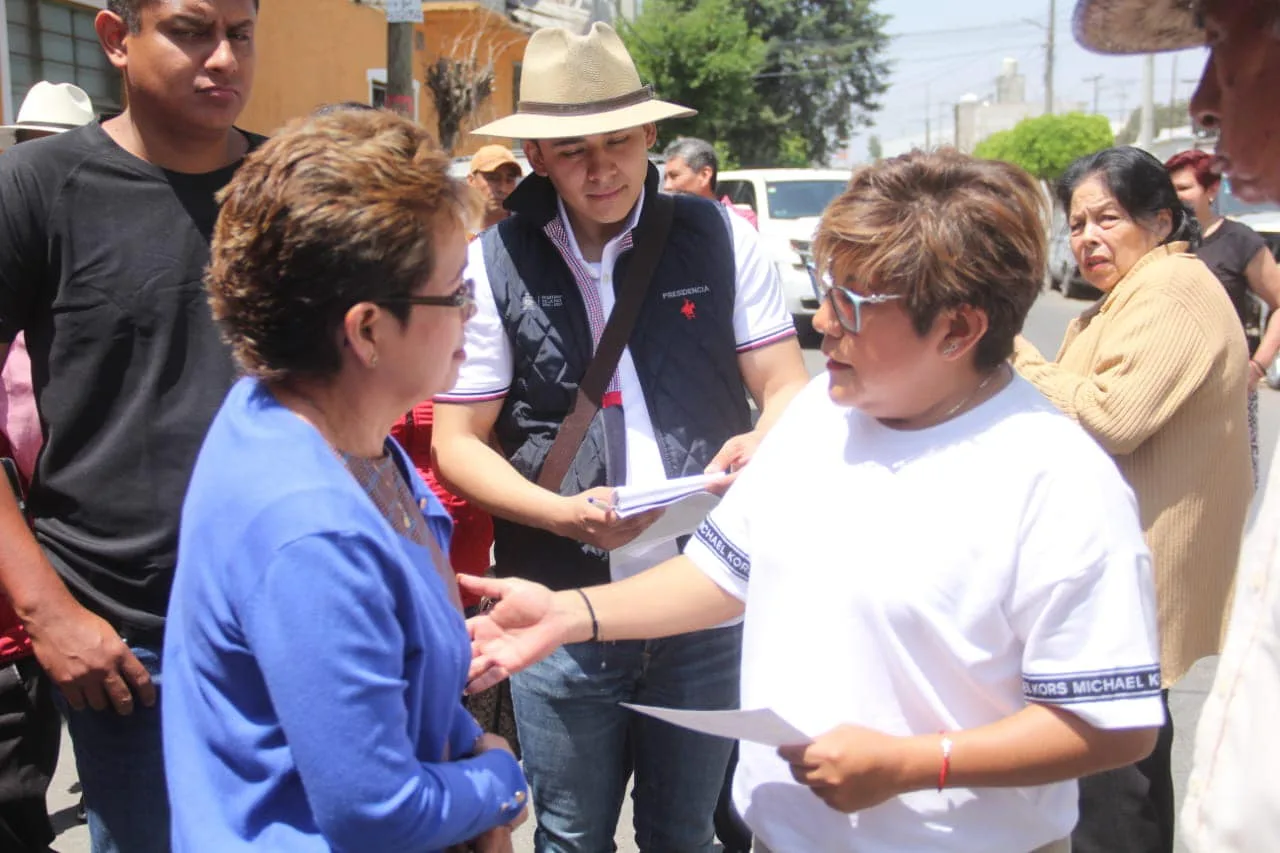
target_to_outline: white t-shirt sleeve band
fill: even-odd
[[[432,399],[436,402],[450,404],[456,403],[465,404],[485,402],[502,399],[508,395],[510,389],[509,386],[505,388],[494,390],[468,391],[454,390],[448,393],[437,395]]]
[[[718,560],[734,575],[742,581],[749,581],[751,564],[750,557],[730,541],[711,519],[707,518],[702,521],[695,534],[696,539],[705,545]]]
[[[684,555],[716,584],[726,592],[742,601],[746,601],[750,572],[750,556],[736,545],[723,533],[718,525],[709,517],[702,522],[684,549]]]
[[[793,324],[789,322],[787,324],[773,331],[759,336],[751,340],[737,344],[737,353],[741,354],[750,351],[763,348],[780,341],[796,336],[797,332]]]
[[[1083,703],[1096,703],[1161,695],[1161,674],[1159,665],[1152,664],[1147,666],[1124,668],[1101,671],[1047,675],[1023,675],[1023,692],[1027,701],[1050,705],[1069,705]]]

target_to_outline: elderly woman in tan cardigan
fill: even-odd
[[[1199,237],[1196,219],[1180,202],[1168,176],[1154,157],[1135,148],[1112,148],[1081,159],[1069,168],[1058,189],[1068,216],[1072,249],[1084,277],[1106,295],[1070,324],[1055,363],[1046,360],[1031,344],[1019,338],[1013,359],[1016,368],[1062,410],[1079,422],[1112,456],[1136,494],[1156,577],[1165,693],[1196,661],[1217,651],[1252,486],[1246,407],[1249,354],[1229,299],[1206,266],[1188,252]],[[1170,760],[1173,732],[1170,718],[1152,755],[1135,765],[1081,780],[1081,819],[1073,837],[1074,851],[1172,852],[1174,804]]]

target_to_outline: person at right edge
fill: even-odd
[[[675,539],[616,553],[657,519],[653,512],[622,520],[610,509],[613,485],[655,485],[672,477],[741,468],[808,376],[776,276],[754,234],[752,250],[732,244],[721,214],[710,200],[660,194],[658,172],[647,160],[659,121],[693,112],[655,99],[614,30],[596,23],[585,36],[550,27],[533,33],[525,52],[518,113],[476,130],[478,134],[521,139],[533,172],[505,202],[514,214],[472,242],[467,275],[476,281],[478,314],[467,327],[465,361],[456,388],[436,398],[433,453],[448,488],[495,516],[496,574],[529,578],[559,589],[625,578],[678,554]],[[740,621],[660,640],[570,645],[513,679],[512,690],[522,752],[538,823],[534,846],[539,853],[598,853],[612,848],[628,776],[634,771],[635,833],[641,852],[713,850],[713,816],[733,743],[642,718],[617,703],[636,702],[699,710],[737,707],[742,625]],[[603,376],[600,408],[572,448],[562,476],[547,464],[560,431],[583,422],[569,414],[588,375]],[[630,335],[605,330],[637,296],[641,299]],[[594,352],[625,342],[614,366],[601,360],[589,375]],[[761,410],[753,430],[748,392]],[[654,264],[648,281],[634,281],[647,263]],[[495,426],[500,452],[487,444]]]
[[[56,686],[72,742],[94,853],[164,853],[170,849],[168,802],[162,758],[160,650],[175,562],[180,508],[200,444],[236,373],[214,323],[202,284],[217,207],[214,197],[258,139],[234,128],[252,87],[257,0],[109,0],[94,22],[105,56],[122,75],[127,108],[121,116],[18,146],[0,158],[0,362],[18,332],[25,332],[45,443],[29,493],[34,536],[7,490],[0,489],[0,586],[29,632],[36,657]]]
[[[1186,798],[1179,817],[1180,841],[1194,853],[1267,853],[1280,848],[1280,801],[1272,769],[1280,764],[1280,740],[1275,731],[1276,710],[1280,707],[1280,466],[1271,466],[1262,502],[1245,541],[1232,610],[1213,686],[1201,710]],[[1085,46],[1102,53],[1134,54],[1208,46],[1208,58],[1189,109],[1195,122],[1219,134],[1212,171],[1229,176],[1233,193],[1247,203],[1280,202],[1280,114],[1275,109],[1276,92],[1280,90],[1280,4],[1258,0],[1214,0],[1196,5],[1145,0],[1082,0],[1076,8],[1076,36]]]
[[[1277,317],[1276,309],[1280,307],[1280,269],[1264,239],[1248,225],[1222,216],[1214,208],[1214,202],[1222,188],[1221,176],[1212,170],[1213,155],[1203,150],[1187,150],[1174,155],[1165,164],[1180,198],[1193,210],[1202,230],[1203,238],[1195,253],[1224,286],[1246,334],[1250,358],[1248,409],[1251,450],[1255,487],[1259,476],[1258,415],[1257,383],[1266,377],[1267,368],[1280,352],[1280,322],[1263,329],[1253,329],[1257,311],[1255,297],[1265,303],[1270,312],[1269,319]]]
[[[1167,709],[1168,692],[1197,661],[1218,652],[1243,526],[1253,491],[1247,424],[1248,355],[1239,323],[1224,290],[1206,266],[1191,253],[1199,239],[1198,222],[1177,195],[1161,161],[1133,146],[1102,150],[1073,162],[1059,182],[1057,195],[1068,215],[1072,252],[1086,280],[1106,295],[1071,323],[1055,360],[1049,362],[1023,337],[1016,343],[1013,365],[1055,405],[1078,422],[1111,455],[1137,497],[1145,538],[1152,552],[1158,605],[1163,695]],[[1081,779],[1080,820],[1071,838],[1076,852],[1173,853],[1175,813],[1172,767],[1173,718],[1168,713],[1154,751],[1136,763]]]

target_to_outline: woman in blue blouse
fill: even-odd
[[[510,828],[525,817],[526,783],[504,740],[482,732],[460,703],[470,657],[469,642],[448,563],[449,519],[388,433],[391,424],[418,402],[452,385],[462,357],[463,327],[475,304],[465,280],[467,188],[447,175],[448,161],[422,129],[387,112],[342,110],[295,123],[249,158],[223,194],[208,279],[213,310],[246,376],[230,391],[205,440],[184,505],[178,563],[165,640],[164,745],[176,851],[436,851],[466,844],[481,851],[510,850]]]

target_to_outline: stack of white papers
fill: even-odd
[[[613,497],[613,509],[620,518],[627,518],[650,510],[667,507],[693,495],[706,493],[706,487],[724,478],[723,473],[722,474],[698,475],[662,481],[656,484],[645,486],[629,485],[616,488]]]
[[[706,491],[706,486],[723,478],[722,474],[694,476],[669,480],[650,486],[626,486],[615,489],[613,500],[614,511],[619,517],[626,518],[651,510],[663,509],[663,515],[635,539],[615,551],[638,552],[660,543],[693,533],[705,517],[719,502],[719,497]]]

